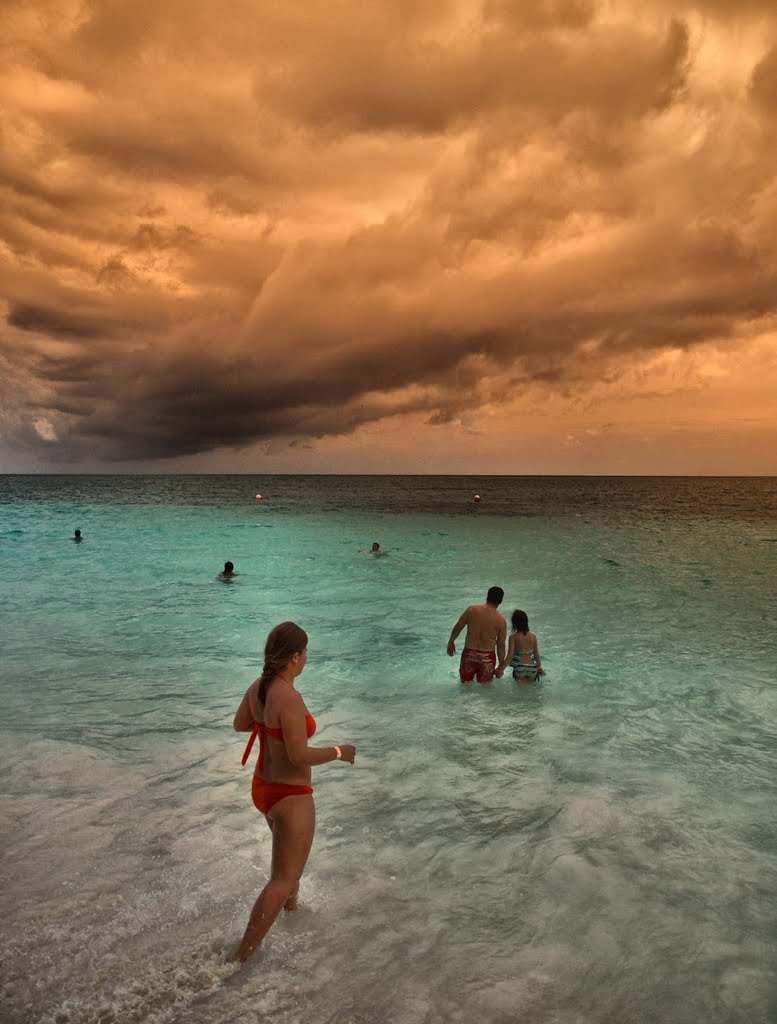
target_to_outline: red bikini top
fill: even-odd
[[[256,723],[246,746],[241,762],[243,766],[246,764],[256,738],[258,733],[262,736],[267,735],[279,741],[283,741],[283,733],[281,728],[268,727],[263,724]],[[306,733],[308,739],[312,737],[316,731],[316,722],[312,715],[308,713],[306,716]],[[263,769],[264,753],[263,745],[260,738],[260,747],[259,768],[260,774]]]

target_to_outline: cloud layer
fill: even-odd
[[[768,2],[629,3],[588,0],[510,0],[261,5],[239,0],[220,13],[209,0],[157,0],[153,3],[6,0],[0,81],[5,103],[0,151],[0,260],[5,318],[0,337],[2,420],[6,447],[51,462],[155,460],[240,449],[258,442],[340,438],[394,420],[434,428],[457,420],[463,407],[496,407],[527,388],[574,400],[667,354],[713,350],[734,363],[754,340],[774,330],[777,307],[777,18]]]

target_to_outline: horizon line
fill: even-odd
[[[0,477],[24,476],[35,477],[57,476],[68,477],[150,477],[154,476],[207,477],[372,477],[466,478],[479,479],[485,478],[500,479],[551,479],[555,478],[614,479],[776,479],[777,473],[746,473],[742,474],[728,473],[709,474],[703,473],[538,473],[512,474],[490,473],[431,473],[409,472],[378,473],[338,472],[305,473],[299,472],[215,472],[151,471],[136,472],[120,471],[86,472],[32,471],[0,471]]]

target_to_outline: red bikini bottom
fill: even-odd
[[[312,787],[308,786],[266,782],[257,776],[253,776],[252,785],[252,799],[258,810],[266,816],[275,804],[286,797],[300,795],[309,795],[313,793]]]

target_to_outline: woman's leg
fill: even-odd
[[[299,881],[295,886],[283,905],[283,909],[289,912],[293,912],[297,910],[297,906],[299,887]],[[273,821],[269,818],[266,817],[265,819],[271,832],[273,831]]]
[[[289,912],[295,912],[298,908],[299,881],[292,890],[283,905],[283,909]]]
[[[271,877],[254,904],[244,935],[235,955],[236,960],[245,961],[261,943],[284,905],[296,893],[312,844],[315,826],[315,808],[312,795],[297,795],[284,798],[272,807],[269,815],[273,837]]]

